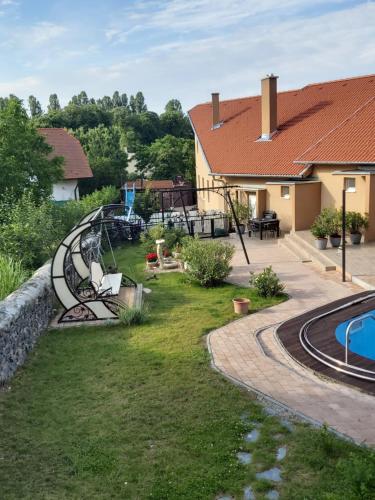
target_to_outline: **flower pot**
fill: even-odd
[[[240,233],[243,234],[245,233],[245,228],[246,228],[245,224],[239,224],[238,227]]]
[[[356,245],[360,244],[362,236],[362,234],[360,233],[351,233],[350,236],[351,243],[354,245]]]
[[[341,242],[341,236],[337,235],[331,235],[329,239],[330,239],[331,246],[334,248],[338,248],[340,246]]]
[[[147,268],[149,269],[153,269],[157,267],[158,265],[157,261],[151,262],[147,261]]]
[[[319,238],[315,239],[315,245],[317,249],[321,250],[325,250],[327,246],[327,242],[328,242],[327,238]]]
[[[250,302],[250,300],[246,298],[234,298],[233,301],[234,309],[234,313],[243,315],[248,313]]]

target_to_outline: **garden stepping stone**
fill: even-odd
[[[252,461],[252,454],[247,452],[238,452],[237,455],[238,460],[241,464],[246,465],[250,464]]]
[[[228,495],[224,495],[226,494],[218,496],[217,496],[215,500],[234,500],[234,498],[232,496]]]
[[[287,453],[287,448],[284,446],[280,447],[279,447],[277,451],[276,458],[279,461],[283,460],[285,457]]]
[[[253,491],[251,487],[252,486],[248,486],[244,488],[244,492],[243,499],[246,500],[255,500],[255,496]]]
[[[278,500],[279,498],[279,492],[276,490],[271,490],[266,493],[265,498],[268,500]]]
[[[280,468],[276,467],[270,469],[263,472],[256,473],[256,478],[259,479],[264,479],[276,482],[278,482],[282,481],[280,474],[281,472]]]
[[[252,443],[257,441],[260,435],[260,433],[257,429],[253,429],[253,430],[245,435],[245,441],[249,443]]]
[[[294,430],[294,426],[293,423],[286,419],[282,419],[281,421],[281,425],[285,428],[291,432],[295,431]]]

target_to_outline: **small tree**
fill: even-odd
[[[159,201],[157,197],[150,189],[147,189],[143,192],[136,194],[134,202],[134,209],[135,213],[141,217],[147,224],[150,220],[152,214],[158,211],[160,207]]]

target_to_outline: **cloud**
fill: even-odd
[[[67,32],[67,28],[62,25],[57,24],[49,22],[39,22],[32,27],[25,37],[28,42],[34,45],[40,45],[60,37]]]
[[[41,84],[40,79],[34,76],[28,76],[26,77],[6,82],[0,81],[0,95],[18,94],[29,95],[33,91],[37,90]]]

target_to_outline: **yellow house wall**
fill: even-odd
[[[294,231],[310,229],[311,226],[315,218],[321,211],[321,185],[320,181],[315,183],[297,184],[293,185],[294,191],[294,204],[293,208],[294,212],[293,217],[293,229]]]
[[[210,175],[210,171],[198,141],[196,140],[195,146],[196,160],[196,185],[198,188],[219,187],[224,184],[215,179]],[[219,194],[211,192],[197,192],[197,199],[198,209],[202,211],[213,210],[226,211],[226,204],[224,198]]]

